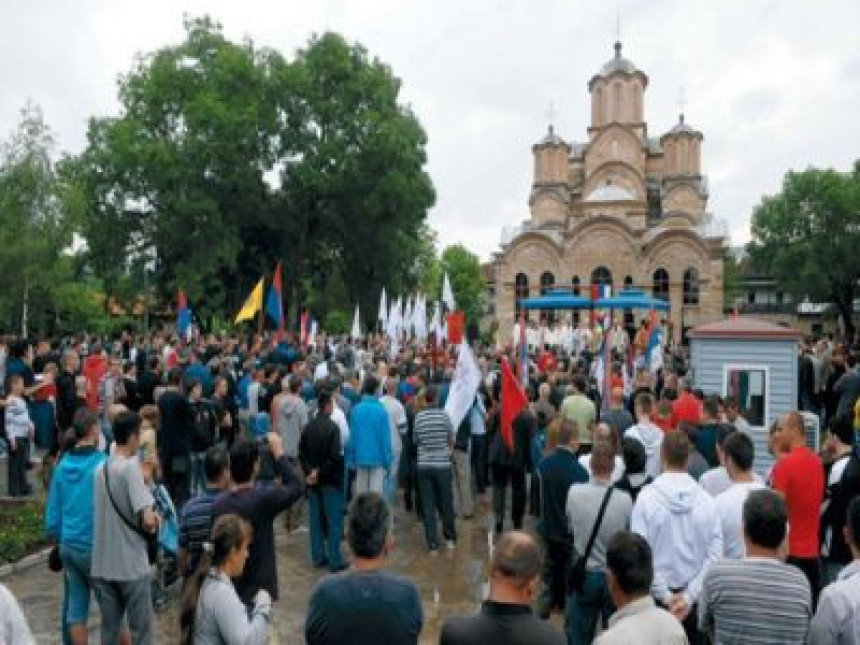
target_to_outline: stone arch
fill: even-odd
[[[636,276],[639,263],[639,250],[634,234],[623,221],[613,218],[599,216],[585,221],[572,231],[572,241],[564,252],[563,260],[567,273],[580,276],[584,285],[590,280],[591,272],[595,267],[603,265],[616,277],[628,275]]]
[[[667,193],[663,200],[663,206],[665,211],[677,211],[689,213],[701,212],[703,206],[701,197],[696,189],[688,184],[681,184],[672,187]]]
[[[696,268],[699,273],[700,278],[707,277],[708,257],[707,250],[696,234],[692,231],[680,229],[670,229],[659,234],[648,244],[645,250],[650,273],[661,266],[667,269],[675,281],[679,280],[685,271],[690,267]]]
[[[560,274],[560,260],[563,249],[547,237],[537,232],[526,232],[518,237],[510,246],[506,253],[506,266],[508,274],[505,281],[509,283],[513,281],[515,273],[522,272],[528,276],[530,284],[535,285],[539,284],[541,274],[548,270],[556,275]]]
[[[626,188],[632,192],[637,200],[644,201],[646,196],[645,187],[645,179],[639,170],[631,164],[623,160],[608,160],[590,172],[583,188],[583,194],[587,196],[594,190],[608,181]]]
[[[609,126],[601,132],[597,136],[589,145],[586,155],[586,173],[590,174],[603,164],[610,161],[623,161],[636,168],[644,167],[644,154],[641,140],[627,127],[616,123]],[[613,141],[618,141],[619,155],[612,156]]]

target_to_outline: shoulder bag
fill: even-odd
[[[119,508],[112,493],[109,481],[109,462],[106,461],[103,468],[105,483],[105,488],[114,510],[127,527],[139,535],[145,541],[148,559],[150,565],[156,564],[158,552],[158,533],[148,533],[142,529],[142,527],[135,524],[125,516]]]
[[[610,484],[604,496],[594,525],[583,554],[578,556],[574,551],[570,568],[568,574],[567,584],[569,593],[575,591],[579,593],[583,591],[586,574],[586,566],[604,516],[607,505],[614,487]]]

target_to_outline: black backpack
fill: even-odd
[[[202,402],[192,405],[192,424],[189,445],[191,450],[195,452],[204,452],[214,443],[216,430],[218,425],[216,414],[212,406]]]

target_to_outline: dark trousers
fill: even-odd
[[[9,495],[13,497],[17,497],[29,494],[31,490],[27,480],[27,468],[29,460],[30,442],[29,438],[15,438],[16,446],[14,452],[10,449],[7,467],[8,469],[8,483]]]
[[[444,467],[418,467],[418,486],[427,546],[431,551],[439,548],[439,542],[437,528],[437,511],[441,518],[442,524],[442,532],[445,540],[456,541],[456,532],[453,507],[452,470],[450,466]]]
[[[598,620],[605,626],[612,611],[613,604],[607,588],[605,573],[598,571],[587,571],[581,592],[576,590],[571,594],[568,606],[568,618],[567,622],[568,642],[572,645],[589,645],[593,642],[596,631]]]
[[[524,469],[513,465],[492,465],[493,504],[497,532],[503,529],[506,501],[506,490],[509,482],[512,490],[512,520],[514,529],[521,529],[523,525],[523,519],[526,503],[526,475]]]
[[[418,489],[414,447],[410,433],[401,434],[402,444],[400,474],[401,481],[403,488],[404,502],[404,506],[407,511],[411,511],[415,508],[418,508],[419,503],[418,498],[419,494]]]
[[[818,558],[803,558],[792,556],[787,557],[787,563],[793,565],[802,571],[806,577],[809,583],[812,595],[813,607],[814,612],[817,607],[818,598],[821,590],[821,580],[820,563]]]
[[[476,488],[478,494],[484,494],[489,484],[488,457],[486,435],[472,435],[471,440],[471,460]]]
[[[178,456],[170,457],[162,457],[161,461],[164,484],[173,501],[176,508],[182,508],[189,498],[190,468],[190,460],[184,456]]]
[[[308,488],[311,552],[312,561],[316,567],[326,563],[332,572],[338,570],[343,566],[344,561],[341,549],[341,541],[343,536],[344,514],[344,495],[343,490],[332,486],[316,486]]]
[[[543,587],[538,603],[538,614],[540,618],[548,618],[553,609],[564,610],[567,599],[567,573],[570,566],[572,544],[570,540],[544,539],[544,546],[543,569],[542,573]]]

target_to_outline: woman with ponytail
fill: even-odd
[[[250,614],[238,596],[231,581],[242,573],[248,554],[248,548],[251,541],[252,528],[248,522],[236,515],[228,514],[218,518],[213,525],[208,542],[204,542],[204,550],[196,571],[187,581],[183,592],[180,622],[182,645],[264,645],[268,638],[271,607],[271,598],[266,590],[260,590],[254,600],[254,606]]]

